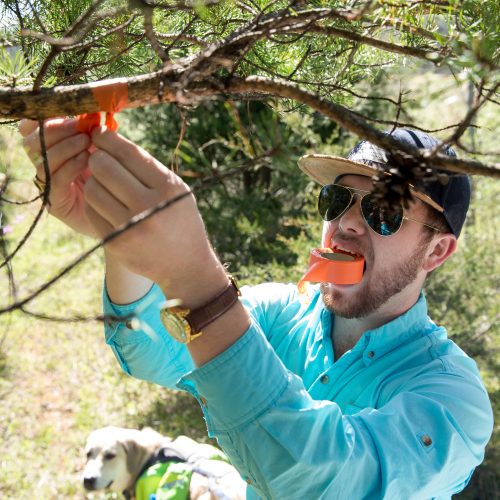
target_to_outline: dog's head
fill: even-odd
[[[156,450],[164,444],[167,439],[151,429],[138,430],[113,427],[106,427],[94,431],[89,435],[85,450],[87,459],[83,474],[83,484],[86,490],[95,490],[108,489],[121,492],[132,488],[137,477],[143,467]]]

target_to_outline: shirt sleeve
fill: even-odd
[[[344,415],[336,402],[313,400],[307,392],[301,379],[286,369],[275,353],[258,324],[254,324],[235,344],[210,362],[182,378],[178,386],[189,391],[200,401],[210,435],[216,438],[233,463],[261,497],[294,499],[317,498],[331,499],[360,498],[425,498],[448,497],[465,486],[475,466],[481,462],[486,444],[492,432],[492,413],[487,394],[477,379],[459,371],[447,371],[438,359],[432,370],[415,379],[379,409],[366,408],[354,415]]]
[[[105,340],[112,350],[122,369],[131,376],[170,388],[176,388],[176,384],[180,377],[193,370],[195,366],[186,346],[172,339],[162,324],[159,313],[161,306],[165,301],[165,297],[160,287],[154,284],[146,295],[133,303],[122,305],[112,304],[104,285],[103,292],[103,308],[105,316],[110,319],[105,320]],[[291,300],[296,292],[294,285],[270,284],[242,287],[242,302],[253,317],[269,335],[278,318],[285,324],[296,311],[295,301]]]
[[[111,302],[104,286],[103,293],[103,307],[105,316],[110,319],[105,320],[105,340],[112,350],[122,369],[128,374],[137,378],[158,384],[165,387],[176,388],[176,384],[180,377],[194,368],[194,364],[185,345],[175,342],[166,331],[161,322],[159,313],[161,305],[166,301],[161,289],[155,284],[147,294],[137,301],[126,305],[118,305]]]

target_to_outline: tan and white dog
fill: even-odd
[[[147,465],[159,450],[170,448],[177,450],[194,465],[189,490],[191,500],[217,500],[219,496],[217,492],[224,491],[224,497],[236,500],[243,500],[246,495],[246,484],[234,467],[224,461],[211,459],[221,451],[211,445],[199,443],[185,436],[180,436],[173,440],[149,428],[140,430],[115,427],[110,426],[93,431],[88,437],[85,449],[87,461],[83,473],[83,487],[90,491],[107,489],[123,493],[126,498],[133,499],[135,495],[135,483]]]

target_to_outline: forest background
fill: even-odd
[[[25,306],[12,308],[18,299],[30,295],[94,244],[44,214],[33,228],[42,202],[24,203],[38,195],[31,181],[33,172],[21,146],[15,122],[0,126],[0,174],[5,174],[1,203],[2,252],[7,257],[32,229],[28,240],[2,269],[0,331],[0,491],[3,498],[113,498],[112,494],[84,494],[79,475],[84,464],[83,446],[89,431],[107,424],[138,428],[148,425],[167,435],[185,434],[208,442],[200,410],[189,396],[135,380],[122,373],[103,339],[101,321],[81,319],[99,317],[103,269],[102,257],[97,251]],[[174,168],[193,186],[214,247],[243,285],[268,281],[298,281],[307,264],[308,251],[318,243],[321,229],[314,205],[318,187],[302,175],[295,164],[301,155],[312,152],[345,154],[359,139],[325,115],[290,99],[223,99],[186,103],[164,103],[122,111],[117,117],[122,133]],[[382,54],[360,42],[329,47],[329,52],[301,39],[247,55],[254,69],[243,68],[250,74],[263,73],[262,66],[299,81],[312,73],[317,82],[335,82],[328,90],[312,85],[315,90],[352,110],[382,130],[404,122],[430,130],[443,140],[451,136],[447,126],[467,122],[457,145],[466,149],[459,155],[479,158],[482,162],[497,161],[499,115],[495,92],[472,117],[468,114],[485,88],[494,88],[498,58],[498,6],[493,2],[422,2],[393,2],[393,11],[382,2],[351,2],[351,7],[369,6],[370,20],[401,19],[434,35],[434,42],[451,47],[442,40],[456,36],[467,49],[442,64],[404,54]],[[498,301],[499,281],[498,239],[500,186],[497,180],[475,175],[473,204],[457,254],[430,278],[426,289],[431,315],[477,363],[485,381],[498,420],[500,410]],[[121,2],[2,2],[4,40],[0,60],[0,83],[7,88],[33,84],[54,44],[46,39],[19,35],[23,28],[59,38],[91,5],[119,8]],[[84,35],[94,40],[93,51],[62,53],[43,75],[41,86],[46,88],[138,73],[138,69],[156,69],[164,63],[147,38],[129,47],[117,34],[146,32],[144,2],[135,2],[140,15],[123,29],[96,42],[94,30],[106,31],[126,21],[115,14],[112,25],[96,25]],[[190,51],[189,36],[199,36],[203,22],[217,30],[229,14],[199,3],[194,11],[165,11],[154,20],[156,31],[181,34],[172,48],[172,39],[158,39],[173,58]],[[457,498],[484,499],[500,497],[498,423],[484,462],[476,471],[469,486]],[[421,31],[415,38],[404,32],[376,32],[381,40],[437,51]],[[255,11],[281,2],[235,2]],[[316,6],[345,6],[347,2],[291,2]],[[349,25],[353,32],[374,35],[367,27]],[[201,22],[185,30],[184,15]],[[455,34],[458,11],[463,17],[460,32]],[[198,189],[200,179],[211,181]]]

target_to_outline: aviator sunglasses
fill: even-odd
[[[404,220],[411,220],[439,232],[440,229],[426,223],[405,216],[403,206],[395,207],[389,210],[380,206],[375,196],[370,192],[336,184],[330,184],[322,187],[318,199],[318,211],[324,221],[332,221],[340,217],[352,206],[355,194],[361,197],[360,207],[363,218],[369,227],[378,234],[384,236],[391,236],[397,233],[401,227]]]

